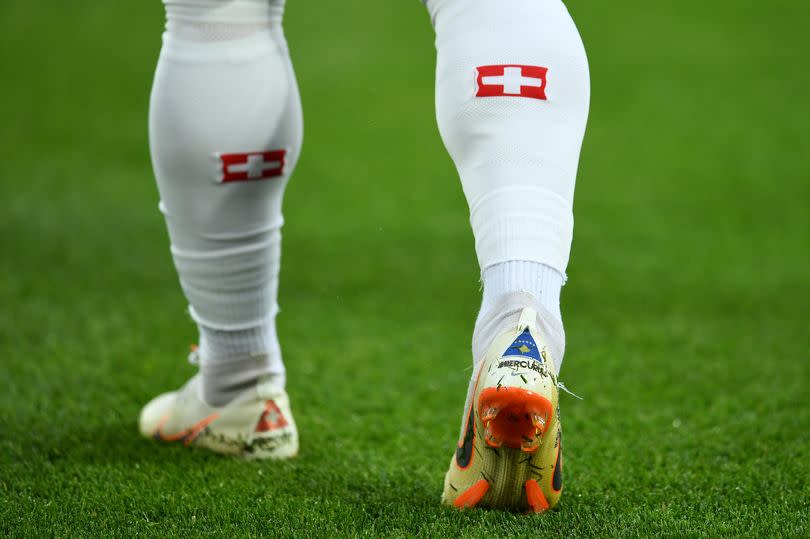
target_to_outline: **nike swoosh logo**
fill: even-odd
[[[219,413],[215,412],[196,423],[188,428],[173,434],[164,434],[162,429],[164,423],[168,420],[169,414],[163,417],[157,427],[153,436],[158,440],[166,442],[172,442],[181,441],[186,445],[191,444],[207,426],[219,417]]]
[[[552,487],[555,492],[559,492],[562,488],[563,484],[562,467],[562,460],[561,462],[562,454],[561,437],[561,433],[558,433],[557,446],[557,455],[556,462],[554,468],[552,483]]]
[[[462,469],[467,468],[471,462],[473,453],[473,449],[475,418],[472,404],[471,403],[465,435],[461,443],[456,450],[456,464]]]

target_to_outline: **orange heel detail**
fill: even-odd
[[[528,503],[532,511],[536,513],[540,513],[549,509],[549,504],[536,480],[531,479],[526,482],[525,487]]]
[[[458,508],[463,509],[474,507],[484,496],[488,490],[490,485],[486,480],[481,479],[457,497],[454,502],[454,506]]]
[[[533,453],[539,448],[542,437],[551,421],[553,414],[552,403],[546,398],[524,388],[500,386],[487,388],[482,391],[479,397],[479,414],[485,427],[484,437],[487,444],[493,447],[507,446],[513,448],[521,448],[524,452]]]

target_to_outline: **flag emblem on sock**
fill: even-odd
[[[536,343],[527,327],[514,341],[506,350],[502,355],[502,357],[520,357],[533,359],[542,363],[543,360],[539,351]]]
[[[282,428],[288,425],[288,423],[283,414],[273,400],[268,400],[266,403],[265,409],[256,426],[255,432],[265,432]]]
[[[219,167],[217,173],[217,181],[221,183],[256,180],[282,176],[284,172],[286,149],[261,152],[235,153],[224,154],[220,153],[215,154]]]
[[[517,65],[488,65],[476,67],[477,75],[476,81],[477,87],[476,97],[510,96],[532,98],[542,100],[547,100],[546,91],[548,68],[539,66]]]

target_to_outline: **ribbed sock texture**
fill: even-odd
[[[279,346],[274,322],[270,322],[259,327],[243,330],[227,331],[209,328],[202,325],[198,325],[200,334],[199,355],[207,361],[226,361],[231,358],[240,358],[258,354],[278,355]]]
[[[285,371],[274,321],[259,327],[243,330],[227,331],[214,329],[199,325],[200,342],[198,352],[201,364],[210,368],[202,368],[203,382],[201,386],[203,400],[214,407],[226,404],[245,389],[245,379],[255,382],[258,377],[268,374],[277,375],[282,388],[285,383]],[[234,377],[238,377],[238,382],[234,383]]]
[[[564,276],[554,269],[544,264],[530,261],[509,261],[488,267],[482,274],[483,290],[483,297],[479,316],[479,320],[484,316],[488,315],[500,298],[508,294],[521,293],[527,293],[534,297],[544,308],[548,312],[560,322],[562,318],[560,310],[560,294],[564,281]]]

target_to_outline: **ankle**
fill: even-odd
[[[565,280],[564,275],[548,265],[532,261],[513,260],[500,263],[488,267],[482,272],[483,294],[482,303],[479,318],[488,315],[498,301],[507,294],[526,293],[534,297],[533,303],[539,303],[552,316],[561,321],[560,302],[560,293]]]
[[[523,310],[528,307],[534,309],[537,314],[536,326],[551,353],[556,370],[558,375],[565,349],[565,336],[562,321],[542,305],[538,298],[527,292],[517,292],[500,296],[486,313],[482,310],[476,322],[472,341],[474,365],[481,361],[488,348],[496,337],[510,328],[517,328]]]
[[[273,375],[277,378],[276,384],[283,389],[285,380],[285,374],[283,368],[279,372],[271,357],[266,354],[257,355],[224,361],[210,362],[200,360],[199,365],[201,378],[200,391],[200,398],[209,405],[217,407],[226,405],[243,392],[256,386],[260,380],[269,375]]]

